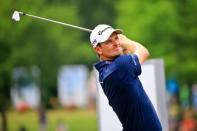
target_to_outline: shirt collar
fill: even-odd
[[[94,63],[94,67],[98,70],[102,68],[103,66],[108,65],[113,61],[101,61],[99,62],[95,64]]]

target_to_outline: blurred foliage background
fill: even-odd
[[[48,102],[49,96],[57,96],[57,72],[60,65],[83,64],[87,65],[92,70],[92,64],[98,60],[97,56],[93,52],[89,43],[89,33],[38,20],[33,19],[29,17],[23,17],[21,21],[17,23],[11,20],[12,13],[16,10],[65,22],[91,29],[98,24],[103,23],[109,24],[118,28],[122,28],[128,37],[141,43],[149,49],[151,54],[150,58],[163,58],[165,62],[166,79],[175,78],[181,83],[187,83],[191,85],[197,82],[197,70],[196,68],[197,62],[196,58],[197,54],[196,48],[197,34],[197,16],[196,18],[197,1],[177,0],[140,0],[142,1],[128,0],[121,1],[115,0],[114,1],[104,0],[95,1],[89,0],[35,0],[2,0],[0,6],[0,106],[1,112],[10,105],[10,88],[12,83],[11,76],[13,68],[22,66],[28,69],[35,65],[40,68],[41,74],[39,82],[42,94],[42,103],[48,107]]]

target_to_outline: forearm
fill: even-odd
[[[131,40],[125,37],[126,38],[122,38],[125,39],[123,44],[122,45],[125,54],[132,53],[137,55],[141,64],[145,62],[144,61],[148,58],[149,54],[149,52],[144,46],[137,42]]]

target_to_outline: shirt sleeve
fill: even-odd
[[[133,77],[135,77],[141,74],[141,66],[138,58],[136,54],[128,54],[126,55],[121,55],[117,60],[116,58],[116,63],[118,67],[121,71],[126,71],[124,70],[132,72]]]
[[[133,68],[135,72],[135,73],[137,76],[141,74],[141,66],[137,55],[135,54],[130,55],[132,58],[132,62],[131,62],[133,66]]]

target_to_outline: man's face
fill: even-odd
[[[106,42],[100,43],[96,48],[95,46],[95,50],[99,55],[101,60],[112,60],[116,58],[117,57],[122,54],[123,50],[121,46],[120,47],[120,42],[118,36],[118,34],[116,33],[112,33],[112,34]]]

